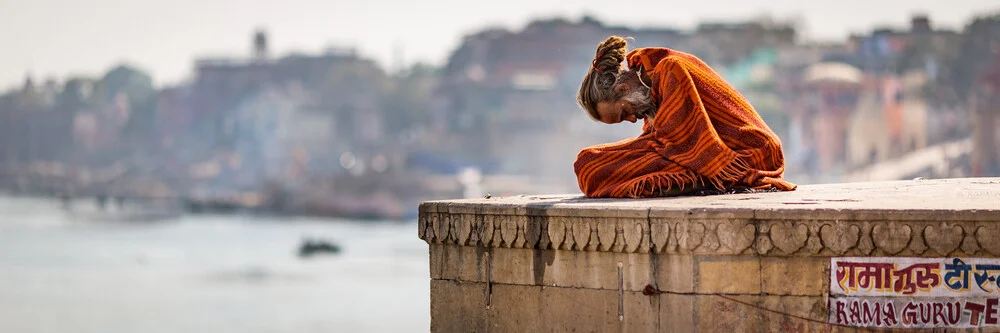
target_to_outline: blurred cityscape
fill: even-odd
[[[441,68],[420,65],[391,71],[349,49],[331,49],[315,54],[271,54],[267,31],[248,32],[245,58],[195,58],[193,77],[176,86],[154,87],[151,76],[130,65],[116,66],[100,77],[26,78],[22,87],[0,94],[0,191],[65,198],[178,199],[190,209],[228,207],[294,214],[401,219],[415,217],[417,204],[423,200],[491,195],[579,193],[571,165],[581,147],[636,136],[640,128],[632,123],[611,126],[595,123],[576,105],[575,94],[600,41],[610,35],[632,36],[632,47],[665,46],[699,56],[718,71],[751,102],[783,141],[788,179],[799,184],[935,177],[1000,176],[1000,14],[975,18],[957,31],[936,28],[931,16],[915,15],[908,26],[875,29],[834,43],[819,44],[801,40],[795,23],[764,19],[741,22],[704,23],[691,30],[656,27],[637,29],[605,24],[592,17],[536,20],[519,30],[488,28],[466,36]]]

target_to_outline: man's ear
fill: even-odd
[[[614,90],[616,94],[621,95],[625,94],[628,90],[629,89],[628,85],[624,83],[620,83],[614,87]]]

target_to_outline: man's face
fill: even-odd
[[[601,102],[597,103],[597,112],[600,117],[598,120],[607,124],[615,124],[624,121],[628,121],[634,123],[641,117],[637,114],[633,105],[623,99],[617,99],[617,100]]]
[[[598,102],[596,109],[599,117],[599,121],[609,124],[615,124],[624,121],[628,121],[633,123],[655,112],[655,105],[652,101],[649,89],[641,86],[636,75],[632,71],[628,71],[623,74],[614,87],[616,99],[610,101]]]

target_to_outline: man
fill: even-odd
[[[685,194],[700,190],[727,191],[743,189],[793,191],[797,186],[783,180],[784,163],[780,140],[768,127],[745,98],[702,61],[692,55],[666,48],[642,48],[626,53],[627,42],[622,38],[613,35],[599,45],[592,66],[583,80],[578,96],[578,102],[594,120],[610,124],[643,120],[643,131],[637,138],[587,148],[580,152],[574,166],[581,190],[587,197],[642,198]]]

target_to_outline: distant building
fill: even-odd
[[[863,94],[856,110],[852,113],[846,138],[847,146],[847,161],[850,166],[863,166],[883,161],[925,147],[928,142],[928,107],[922,89],[928,78],[921,72],[911,72],[901,77],[884,77],[880,79],[870,79],[870,85]]]
[[[157,134],[157,141],[163,146],[171,147],[175,145],[177,139],[187,134],[186,132],[191,126],[194,119],[194,114],[191,102],[192,91],[188,85],[164,88],[157,93],[156,102],[157,118],[156,116]]]
[[[254,35],[253,46],[253,51],[255,59],[259,61],[265,61],[269,56],[268,38],[267,37],[266,32],[262,30],[258,30]]]
[[[50,80],[41,86],[37,85],[31,77],[27,76],[21,90],[0,95],[0,164],[60,160],[65,158],[65,153],[73,148],[72,125],[73,117],[71,113],[59,112],[54,109],[58,86]]]
[[[936,51],[952,48],[961,36],[958,32],[944,29],[934,29],[928,16],[918,15],[911,18],[910,28],[906,30],[896,30],[889,28],[874,29],[869,35],[851,35],[848,41],[849,48],[854,52],[852,64],[867,72],[883,73],[888,72],[898,72],[905,67],[917,67],[925,70],[933,77],[941,59],[937,55]]]
[[[295,54],[275,59],[268,57],[267,36],[258,31],[253,38],[254,56],[247,58],[204,58],[196,61],[195,76],[191,84],[189,105],[195,118],[193,133],[213,145],[222,148],[231,148],[238,139],[232,123],[234,117],[228,115],[259,97],[279,89],[296,86],[304,91],[296,95],[310,100],[295,100],[296,103],[317,105],[322,109],[338,112],[348,109],[372,111],[372,105],[378,104],[380,86],[385,75],[372,60],[360,58],[353,50],[344,51],[332,50],[316,55]]]
[[[841,167],[845,157],[845,144],[849,116],[855,108],[862,89],[863,75],[859,70],[848,64],[831,62],[822,62],[808,66],[798,80],[802,87],[797,90],[798,94],[788,109],[791,122],[788,139],[786,149],[788,163],[799,169],[807,170],[813,177],[828,176]]]
[[[128,122],[132,112],[128,97],[123,93],[119,93],[103,107],[87,110],[83,110],[74,114],[73,127],[73,134],[79,148],[88,149],[100,149],[112,147],[118,144],[124,129]]]
[[[976,89],[971,99],[971,114],[973,147],[972,156],[972,176],[1000,176],[1000,54],[995,54],[984,71],[978,75]]]
[[[714,66],[727,66],[741,60],[756,51],[763,48],[771,48],[795,45],[797,35],[794,26],[787,24],[758,21],[746,21],[748,22],[706,23],[699,24],[687,42],[682,48],[698,56],[707,63]]]

